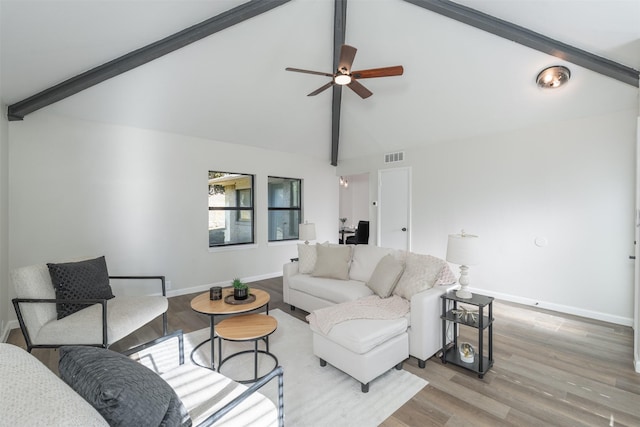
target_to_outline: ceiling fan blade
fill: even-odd
[[[307,96],[314,96],[329,88],[335,84],[333,80],[328,83],[324,85],[316,90],[308,94]]]
[[[352,71],[352,77],[359,79],[366,78],[385,77],[402,75],[404,70],[402,66],[393,66],[389,67],[386,67],[371,69],[356,71]]]
[[[338,70],[343,70],[345,74],[349,74],[356,54],[357,50],[356,48],[349,45],[344,44],[341,48],[340,56],[339,61]]]
[[[362,98],[365,99],[371,96],[373,93],[370,91],[356,80],[352,80],[347,86],[350,88],[357,94]]]
[[[333,77],[335,75],[331,74],[322,72],[307,70],[295,68],[288,67],[284,70],[295,72],[305,73],[309,74],[320,75],[329,77]]]

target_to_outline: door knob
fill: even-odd
[[[404,232],[408,231],[407,230],[406,226],[405,228],[404,226],[401,230]]]

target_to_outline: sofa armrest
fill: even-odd
[[[420,360],[420,366],[424,368],[424,362],[435,354],[442,348],[441,323],[441,296],[454,287],[452,286],[434,286],[434,287],[416,294],[411,298],[411,309],[410,316],[411,322],[409,330],[410,354]]]
[[[299,273],[298,262],[290,262],[283,265],[283,301],[288,304],[290,300],[289,295],[289,278]]]

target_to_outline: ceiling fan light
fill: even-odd
[[[346,85],[350,83],[352,79],[351,76],[344,74],[340,74],[334,77],[334,82],[339,85]]]
[[[571,74],[569,69],[563,66],[553,66],[545,69],[541,71],[538,75],[536,79],[537,87],[545,89],[553,89],[558,88],[564,85],[569,81]]]

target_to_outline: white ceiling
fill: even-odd
[[[345,87],[343,91],[339,159],[345,159],[545,124],[569,119],[638,108],[638,88],[471,27],[400,0],[348,0],[345,42],[358,48],[354,70],[403,64],[404,76],[361,81],[375,94],[364,101]],[[329,162],[331,149],[331,90],[312,98],[305,95],[329,81],[322,76],[285,72],[285,66],[332,72],[333,44],[333,0],[295,0],[40,110],[84,119],[140,127],[309,155]],[[1,102],[10,105],[66,79],[241,4],[243,0],[40,0],[0,0]],[[462,4],[633,68],[640,69],[640,0],[457,0]],[[569,85],[557,91],[544,92],[536,88],[534,78],[542,68],[559,64],[568,66],[573,74]]]

